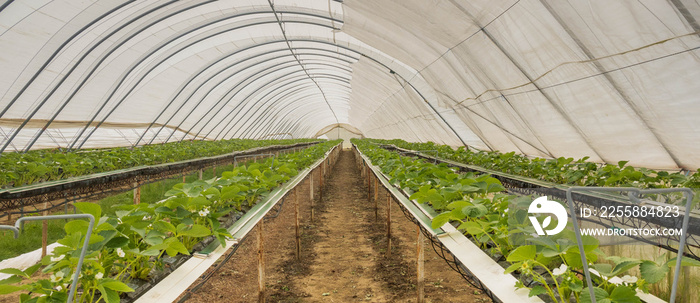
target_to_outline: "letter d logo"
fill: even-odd
[[[566,210],[562,205],[555,201],[547,200],[547,196],[543,196],[536,199],[531,203],[528,209],[528,213],[538,214],[539,213],[546,213],[554,215],[558,222],[556,228],[549,230],[544,230],[551,222],[552,217],[548,216],[543,222],[541,227],[535,216],[528,216],[538,235],[544,236],[545,235],[554,235],[560,233],[565,227],[567,223],[568,217]]]

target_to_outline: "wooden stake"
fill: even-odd
[[[293,194],[294,198],[295,212],[295,217],[296,247],[296,256],[297,260],[300,260],[301,252],[300,236],[299,223],[299,206],[297,194],[297,190],[295,187]]]
[[[417,303],[425,303],[424,292],[425,285],[424,278],[424,247],[423,249],[424,236],[420,230],[420,226],[416,225],[417,229],[417,290]]]
[[[375,175],[374,182],[375,180],[374,185],[374,200],[376,201],[378,198],[378,179]]]
[[[182,179],[182,183],[186,183],[186,176],[183,172]]]
[[[212,168],[213,172],[213,176],[216,177],[216,166],[215,164]]]
[[[41,256],[42,258],[46,256],[47,255],[48,229],[48,221],[43,219],[42,224],[42,245]],[[44,216],[48,215],[48,210],[46,210],[48,207],[48,202],[44,202],[44,209],[43,214]]]
[[[311,210],[311,212],[310,219],[312,223],[314,220],[314,197],[313,178],[313,173],[311,173],[309,179],[309,191]]]
[[[203,178],[203,169],[200,169],[199,172],[199,180],[202,180]]]
[[[138,182],[137,182],[135,183],[134,184],[135,188],[134,189],[133,198],[134,204],[139,204],[140,202],[141,193],[141,189]]]
[[[258,252],[258,273],[259,291],[258,302],[263,303],[265,302],[265,273],[264,254],[263,231],[263,219],[257,224],[258,230],[257,234]]]
[[[369,170],[369,169],[367,170],[369,174],[367,176],[367,187],[368,191],[367,193],[368,201],[371,201],[371,183],[372,175]]]
[[[390,195],[387,194],[387,251],[386,255],[388,259],[391,255],[391,199]]]
[[[321,169],[319,169],[319,203],[323,202],[322,201],[323,193],[323,180],[322,176]],[[323,164],[322,165],[323,167]]]

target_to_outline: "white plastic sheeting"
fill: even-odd
[[[671,169],[700,167],[700,81],[700,24],[700,4],[689,0],[630,0],[608,1],[546,0],[379,0],[327,0],[132,1],[116,0],[6,0],[0,6],[0,147],[7,151],[52,147],[76,148],[157,143],[193,139],[311,137],[335,125],[348,125],[369,137],[426,141],[545,157],[590,156],[592,161],[611,162],[630,160],[632,165]]]

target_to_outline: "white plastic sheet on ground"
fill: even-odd
[[[651,1],[467,0],[346,0],[275,0],[183,1],[64,0],[48,1],[13,0],[0,3],[0,147],[7,151],[57,147],[77,148],[148,144],[193,139],[314,137],[322,130],[344,124],[368,137],[424,141],[545,157],[590,156],[593,161],[615,162],[629,159],[631,165],[670,169],[700,167],[700,81],[700,24],[700,4],[689,0]]]

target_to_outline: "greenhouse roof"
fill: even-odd
[[[367,137],[428,141],[485,150],[512,151],[534,157],[590,157],[591,161],[614,163],[631,159],[630,165],[669,169],[697,169],[700,165],[700,52],[700,3],[689,0],[653,1],[465,0],[356,0],[340,1],[304,0],[160,1],[86,0],[6,0],[0,3],[0,144],[3,152],[55,147],[76,148],[137,145],[194,139],[314,137],[338,126]]]

